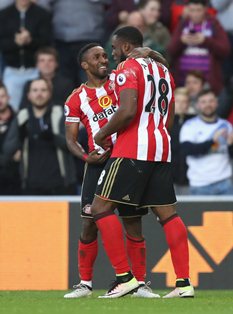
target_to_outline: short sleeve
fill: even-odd
[[[79,123],[81,115],[80,114],[80,101],[78,96],[77,93],[72,93],[68,98],[65,103],[64,108],[65,122],[66,124],[73,123]]]
[[[119,93],[123,90],[126,89],[134,89],[138,90],[138,65],[137,65],[135,60],[131,59],[130,59],[119,65],[117,71],[116,70],[115,82],[116,88]]]

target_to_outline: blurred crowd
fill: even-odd
[[[63,113],[63,105],[69,94],[85,80],[85,75],[77,63],[77,54],[83,46],[91,42],[98,42],[106,48],[110,62],[110,69],[116,67],[111,57],[111,36],[116,29],[126,25],[135,26],[143,33],[144,45],[162,53],[169,62],[176,84],[175,98],[176,108],[172,140],[174,179],[177,193],[197,195],[208,194],[225,194],[233,195],[231,158],[233,153],[233,24],[231,20],[233,13],[233,0],[77,0],[0,0],[0,183],[0,195],[80,195],[84,168],[83,161],[74,159],[66,147]],[[78,140],[87,151],[87,135],[85,129],[81,128]]]

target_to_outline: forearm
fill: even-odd
[[[87,156],[87,154],[79,142],[77,141],[79,132],[79,124],[69,124],[65,126],[65,131],[66,137],[65,135],[66,140],[66,144],[70,152],[76,157],[80,159],[85,160]]]
[[[70,152],[76,157],[80,159],[85,161],[88,154],[85,151],[79,142],[71,140],[67,140],[67,146]]]
[[[110,136],[112,134],[117,133],[121,130],[128,126],[134,117],[134,115],[133,114],[128,112],[128,110],[127,110],[122,107],[120,107],[110,120],[105,126],[101,128],[100,132],[106,137]]]
[[[162,54],[159,53],[153,50],[152,49],[149,53],[148,57],[149,55],[149,57],[157,62],[161,63],[162,64],[168,68],[169,68],[169,65],[167,61],[162,55]]]

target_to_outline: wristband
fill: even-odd
[[[88,158],[88,154],[84,153],[82,156],[82,160],[86,162],[87,158]]]

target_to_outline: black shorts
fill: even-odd
[[[174,190],[171,167],[171,163],[163,162],[142,161],[133,159],[123,158],[110,158],[107,163],[99,178],[97,186],[96,195],[102,198],[120,203],[129,204],[134,206],[147,207],[152,207],[175,204],[176,202],[176,198]]]
[[[107,163],[99,165],[86,164],[85,167],[83,183],[82,187],[81,204],[81,217],[92,218],[91,211],[91,205],[95,194],[97,183],[102,172],[106,164]],[[134,206],[126,205],[122,204],[122,205],[119,204],[118,208],[119,216],[125,217],[134,217],[146,215],[148,213],[148,209],[146,208],[135,208]]]

